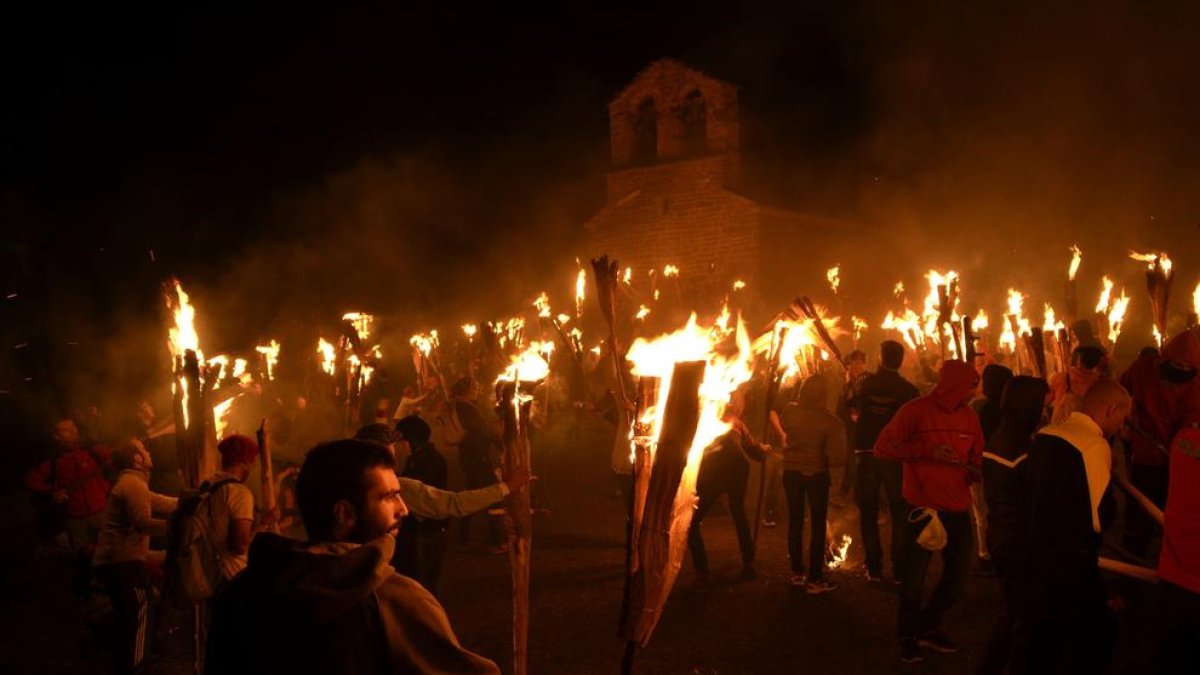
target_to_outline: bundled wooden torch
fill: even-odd
[[[195,310],[177,279],[173,278],[164,283],[163,290],[167,308],[172,313],[173,325],[169,329],[169,346],[172,358],[172,387],[178,460],[188,489],[196,489],[204,477],[217,469],[215,423],[211,400],[212,389],[216,382],[216,377],[208,377],[194,324]]]
[[[1160,348],[1167,337],[1169,300],[1173,277],[1172,263],[1167,254],[1162,252],[1149,254],[1142,254],[1131,251],[1130,258],[1147,263],[1148,267],[1146,274],[1147,290],[1151,304],[1155,332]]]
[[[504,466],[506,476],[529,473],[531,469],[531,447],[529,437],[530,410],[536,385],[549,375],[549,365],[535,347],[531,347],[515,358],[497,381],[497,410],[503,422]],[[506,520],[509,537],[509,556],[512,573],[513,597],[513,675],[526,675],[528,668],[529,599],[532,531],[530,488],[527,482],[510,495]]]

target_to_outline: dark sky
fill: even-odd
[[[893,245],[831,252],[813,267],[843,261],[847,286],[869,296],[869,269],[894,278],[938,265],[963,268],[996,294],[1016,270],[1058,280],[1067,245],[1078,240],[1093,261],[1116,266],[1128,248],[1167,248],[1190,270],[1200,268],[1194,245],[1200,189],[1200,40],[1194,3],[849,2],[560,4],[379,2],[305,9],[294,3],[72,8],[58,5],[6,10],[0,25],[6,91],[0,114],[0,207],[5,293],[5,336],[15,342],[81,334],[102,342],[156,311],[156,284],[171,273],[186,279],[212,315],[214,341],[232,342],[348,304],[433,322],[513,302],[570,267],[583,220],[601,205],[608,148],[605,104],[645,63],[662,56],[676,57],[740,86],[748,188],[783,204],[864,224],[859,236]],[[5,382],[17,374],[6,361]]]

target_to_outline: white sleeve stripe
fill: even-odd
[[[982,455],[984,459],[989,459],[1010,469],[1014,469],[1027,458],[1027,454],[1022,454],[1015,459],[1011,461],[1004,458],[991,452],[985,451]]]

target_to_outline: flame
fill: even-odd
[[[1171,276],[1173,263],[1165,252],[1143,254],[1131,251],[1129,257],[1135,260],[1146,262],[1149,270],[1153,271],[1160,268],[1165,276]]]
[[[852,538],[847,535],[842,535],[838,544],[832,545],[830,553],[830,557],[827,563],[827,569],[836,569],[846,562],[848,550],[852,542]]]
[[[272,338],[269,343],[255,347],[257,352],[264,355],[266,364],[266,369],[268,380],[274,380],[274,369],[278,361],[278,357],[280,350],[280,344]]]
[[[343,315],[343,320],[351,322],[361,340],[365,341],[369,336],[375,319],[373,315],[359,312],[349,312]]]
[[[732,287],[734,291],[738,291],[742,290],[746,287],[746,283],[741,280],[734,280]]]
[[[717,318],[714,325],[714,330],[718,330],[720,335],[726,335],[730,331],[729,325],[731,318],[729,307],[727,302],[724,301],[721,312]]]
[[[623,274],[623,282],[628,285],[631,284],[632,274],[632,267],[626,267]]]
[[[1114,300],[1108,315],[1109,325],[1109,342],[1115,346],[1119,337],[1130,299],[1122,288],[1120,297]]]
[[[837,294],[840,283],[840,262],[827,270],[826,277],[834,294]]]
[[[576,311],[576,316],[582,316],[583,310],[583,304],[585,297],[587,278],[586,272],[584,268],[580,267],[576,276],[575,289]],[[578,259],[575,261],[578,263]]]
[[[654,301],[658,301],[660,296],[660,291],[656,288],[653,292],[653,297]]]
[[[1077,245],[1072,245],[1069,250],[1072,252],[1072,258],[1068,272],[1068,277],[1070,281],[1074,281],[1082,260],[1082,253]]]
[[[243,394],[239,393],[213,406],[214,426],[218,440],[223,439],[228,425],[228,418],[232,408],[233,402]]]
[[[773,332],[765,333],[753,342],[752,349],[755,353],[769,354],[773,345],[778,345],[782,381],[788,381],[796,377],[810,375],[818,365],[817,361],[821,359],[819,346],[822,342],[814,323],[811,319],[806,318],[798,321],[781,320],[776,322]],[[839,317],[826,317],[823,308],[817,306],[817,310],[823,324],[831,337],[836,338],[846,333],[839,327]],[[786,328],[786,334],[780,343],[779,336],[784,334]]]
[[[536,341],[531,342],[531,348],[536,348],[548,363],[551,359],[553,353],[555,349],[555,343],[550,340],[539,342]]]
[[[177,278],[172,280],[178,301],[168,295],[167,300],[167,307],[172,310],[175,325],[169,328],[169,346],[172,356],[178,359],[183,357],[186,350],[193,350],[200,361],[204,360],[200,350],[198,334],[194,326],[195,316],[195,308],[190,302],[189,296],[183,289]]]
[[[551,316],[551,312],[549,299],[547,293],[543,291],[539,295],[535,300],[533,304],[538,311],[538,316],[547,318]]]
[[[1194,290],[1193,295],[1193,312],[1200,316],[1200,284],[1198,284]]]
[[[1163,342],[1162,336],[1157,326],[1152,324],[1152,336],[1154,340],[1156,345],[1161,349]]]
[[[248,383],[253,378],[247,371],[248,363],[246,359],[240,358],[235,358],[232,376],[240,381],[244,384]]]
[[[869,327],[865,320],[853,315],[851,318],[851,324],[853,329],[855,342],[857,343],[861,338],[862,333]]]
[[[521,381],[532,382],[544,379],[549,375],[549,366],[547,360],[547,356],[543,356],[544,343],[536,342],[531,343],[529,347],[513,358],[503,373],[497,378],[497,382],[512,382]],[[553,344],[549,342],[551,352],[553,349]]]
[[[560,314],[556,317],[559,325],[565,325],[570,322],[571,318],[568,314]]]
[[[221,354],[213,357],[207,360],[207,364],[211,370],[211,368],[218,368],[214,379],[218,382],[224,380],[226,375],[226,370],[228,366],[229,360],[226,355]]]
[[[913,338],[922,334],[920,319],[912,309],[906,307],[901,315],[897,315],[890,310],[880,325],[884,330],[896,330],[900,332],[904,340],[913,351],[918,350],[918,346]]]
[[[972,325],[972,330],[976,331],[988,329],[989,325],[989,319],[987,313],[982,309],[980,309],[973,320]]]
[[[902,281],[898,281],[894,286],[893,290],[893,294],[898,300],[903,295],[905,291],[905,287]]]
[[[644,320],[646,316],[650,315],[650,309],[643,304],[639,308],[635,316],[636,320]]]
[[[1057,319],[1053,307],[1048,303],[1044,303],[1044,313],[1043,332],[1050,334],[1057,334],[1058,330],[1065,328],[1065,324],[1061,320]]]
[[[438,332],[435,328],[427,333],[420,333],[413,335],[410,339],[410,344],[420,352],[423,357],[430,358],[432,352],[440,346],[440,341]],[[378,349],[377,345],[374,349]]]
[[[673,264],[666,264],[663,269],[663,277],[666,278],[677,277],[679,274],[679,268]]]
[[[1102,289],[1095,310],[1096,313],[1103,314],[1109,311],[1111,304],[1111,295],[1114,285],[1112,281],[1106,276],[1101,279]]]
[[[319,338],[316,352],[322,357],[322,370],[331,376],[335,374],[336,366],[336,350],[334,346],[323,338]]]
[[[956,271],[949,271],[943,274],[935,270],[930,270],[926,275],[930,290],[925,299],[922,317],[924,321],[924,333],[927,338],[934,341],[949,345],[952,354],[957,356],[960,349],[957,341],[953,339],[952,329],[942,323],[941,303],[940,292],[943,287],[949,288],[959,277]],[[954,297],[948,318],[950,322],[956,323],[961,319],[956,310],[958,299]]]
[[[627,357],[633,365],[632,373],[642,377],[655,377],[661,379],[656,400],[646,408],[643,418],[650,426],[647,439],[652,455],[661,433],[663,410],[668,399],[675,363],[702,360],[707,362],[700,393],[702,409],[695,438],[688,452],[688,461],[680,487],[680,495],[693,495],[701,454],[715,439],[729,430],[730,424],[722,420],[724,408],[733,392],[751,377],[752,348],[743,323],[739,317],[736,328],[737,353],[729,358],[715,352],[719,341],[714,335],[713,326],[702,328],[693,312],[684,328],[651,340],[639,338],[631,345]]]
[[[468,341],[473,341],[474,336],[477,334],[477,326],[474,324],[465,324],[461,326],[461,328],[464,334],[468,339]]]

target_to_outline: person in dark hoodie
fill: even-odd
[[[844,452],[846,440],[844,426],[826,407],[828,380],[818,373],[804,380],[797,395],[783,405],[778,412],[773,411],[783,432],[783,483],[788,506],[788,549],[792,572],[791,585],[804,587],[809,594],[818,594],[834,590],[838,587],[824,578],[827,518],[830,483],[830,455],[838,456]],[[808,574],[806,578],[803,551],[803,535],[806,504],[811,515]]]
[[[982,396],[973,401],[971,405],[979,417],[981,429],[985,440],[990,438],[1001,422],[1001,398],[1007,384],[1013,377],[1012,371],[1007,367],[996,364],[989,364],[983,368],[981,379]],[[972,517],[975,527],[978,561],[977,569],[984,573],[995,573],[995,567],[987,547],[988,535],[988,507],[984,493],[984,483],[972,483]]]
[[[906,548],[898,614],[898,632],[903,663],[923,662],[922,646],[944,653],[955,653],[959,648],[942,632],[942,617],[961,595],[969,573],[972,548],[972,531],[969,510],[971,503],[970,484],[979,480],[984,443],[977,415],[966,405],[979,380],[974,367],[961,361],[944,361],[935,391],[905,404],[880,434],[874,449],[875,456],[903,461],[903,496],[907,508],[893,515],[893,520],[910,522],[902,531]],[[937,518],[945,529],[946,540],[941,551],[943,572],[928,604],[922,607],[925,578],[933,553],[919,542],[922,530]]]
[[[982,465],[984,491],[987,504],[987,547],[1001,586],[1003,604],[986,650],[977,671],[980,675],[1002,673],[1008,664],[1012,639],[1013,617],[1017,601],[1017,569],[1024,556],[1022,541],[1027,525],[1027,508],[1028,493],[1025,461],[1035,433],[1042,423],[1044,416],[1044,400],[1049,389],[1044,379],[1028,376],[1015,376],[1007,383],[1000,398],[998,427],[987,437]]]
[[[888,340],[881,343],[879,369],[867,377],[861,384],[853,405],[859,416],[855,426],[856,484],[855,492],[860,518],[860,526],[866,557],[865,564],[867,581],[882,580],[883,550],[879,528],[879,495],[882,486],[888,500],[889,510],[893,515],[891,552],[893,575],[898,580],[902,575],[902,552],[901,539],[896,536],[897,530],[903,526],[903,518],[897,517],[903,509],[901,490],[901,467],[899,462],[874,456],[873,449],[880,433],[902,406],[920,394],[915,386],[903,378],[899,372],[904,360],[904,347],[898,342]]]
[[[757,577],[753,564],[754,554],[751,532],[745,509],[746,487],[750,472],[750,461],[763,462],[767,454],[752,436],[740,416],[744,411],[744,394],[735,393],[726,412],[725,421],[731,425],[731,430],[719,438],[702,460],[696,484],[698,504],[688,530],[688,544],[694,566],[701,582],[706,581],[709,573],[708,559],[701,533],[701,522],[723,494],[728,496],[728,506],[735,528],[743,564],[741,577],[747,581]]]
[[[1019,572],[1019,602],[1014,624],[1011,673],[1081,672],[1102,673],[1116,636],[1116,621],[1107,605],[1108,595],[1097,564],[1102,533],[1114,514],[1110,485],[1112,454],[1108,439],[1121,429],[1130,411],[1130,398],[1121,386],[1109,380],[1093,384],[1081,401],[1079,410],[1070,414],[1066,421],[1045,427],[1035,436],[1025,461],[1029,489],[1028,522],[1022,544],[1028,553],[1022,560]]]
[[[390,452],[381,444],[353,439],[323,443],[309,451],[297,481],[297,498],[309,539],[307,544],[272,534],[260,534],[251,545],[248,567],[213,600],[214,617],[205,662],[206,672],[225,675],[292,675],[310,672],[349,674],[410,673],[499,674],[497,664],[461,646],[439,601],[415,581],[396,573],[389,565],[402,516],[407,514]]]

